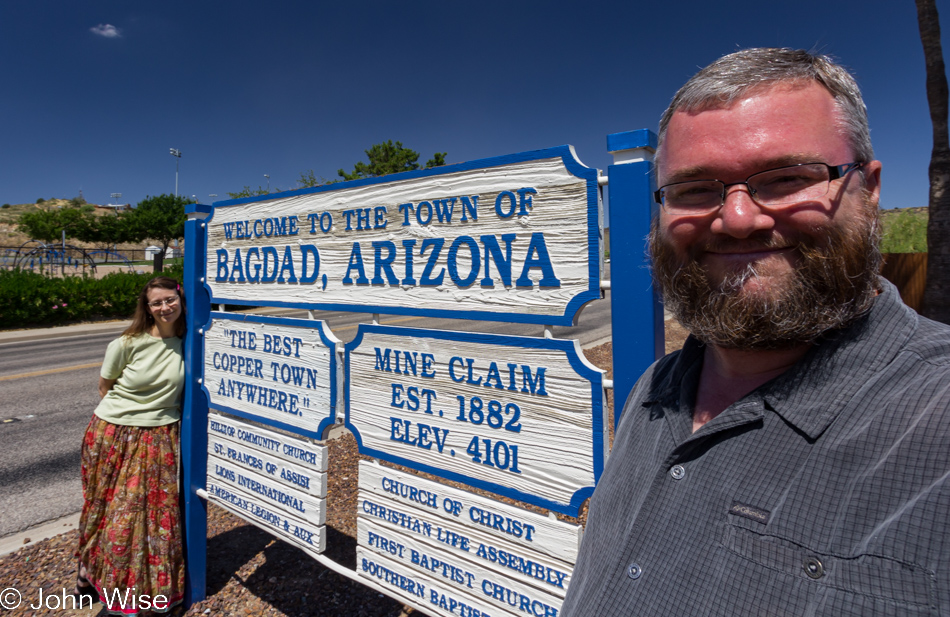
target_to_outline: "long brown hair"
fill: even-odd
[[[175,335],[182,338],[186,332],[185,311],[185,298],[179,282],[174,279],[164,276],[157,276],[149,281],[142,290],[138,298],[135,311],[131,325],[121,334],[125,336],[135,336],[141,333],[149,331],[154,324],[154,318],[148,306],[148,293],[150,289],[159,288],[176,292],[179,297],[181,312],[175,323]]]

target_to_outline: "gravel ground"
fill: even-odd
[[[422,613],[321,566],[301,551],[213,505],[209,505],[207,561],[207,598],[184,611],[179,608],[172,615],[239,617],[292,617],[315,616],[366,617],[426,617]],[[25,600],[18,609],[3,611],[10,616],[34,616],[47,615],[92,617],[99,614],[101,604],[95,604],[92,609],[31,609],[40,593],[60,595],[74,586],[77,531],[71,531],[0,557],[0,589],[16,588]],[[356,569],[357,462],[361,459],[352,435],[329,441],[329,464],[326,556],[347,568]],[[593,364],[610,372],[611,347],[609,343],[584,352]],[[678,348],[685,339],[685,333],[678,325],[667,322],[667,351]],[[586,517],[586,504],[579,518],[558,517],[583,524]],[[545,512],[530,505],[517,503],[523,508]],[[612,393],[608,393],[608,406],[612,411]]]

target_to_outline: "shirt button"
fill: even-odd
[[[634,580],[638,579],[642,573],[642,569],[637,563],[633,563],[628,566],[627,571],[628,577]]]
[[[670,474],[673,479],[677,480],[682,479],[685,475],[685,468],[681,465],[677,464],[670,469]]]
[[[809,557],[804,560],[803,567],[806,575],[813,579],[820,579],[824,574],[824,567],[820,560],[816,557]]]

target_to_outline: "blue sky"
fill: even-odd
[[[340,166],[350,170],[372,144],[392,138],[418,151],[422,163],[437,151],[446,151],[449,164],[570,143],[584,164],[603,169],[611,162],[605,143],[607,134],[655,126],[675,90],[698,69],[725,53],[751,46],[797,46],[831,54],[853,70],[865,94],[877,157],[883,161],[883,207],[926,206],[931,138],[923,59],[913,0],[768,2],[763,0],[701,1],[696,0],[580,2],[517,0],[384,2],[226,2],[165,0],[161,2],[9,0],[0,9],[0,114],[0,203],[29,203],[39,198],[84,196],[91,203],[110,203],[114,191],[133,204],[148,196],[175,191],[175,161],[168,148],[181,149],[179,192],[206,203],[246,186],[267,186],[291,189],[302,171],[333,179]],[[937,0],[944,24],[944,47],[950,54],[950,0]]]

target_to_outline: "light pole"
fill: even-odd
[[[121,193],[111,193],[111,197],[113,198],[115,206],[114,211],[116,215],[117,217],[118,215],[118,199],[120,199],[122,195]]]
[[[264,176],[267,180],[267,190],[269,194],[270,179],[270,175],[268,174],[264,174]]]
[[[176,173],[175,192],[175,196],[178,197],[178,184],[179,164],[181,156],[181,150],[174,148],[170,148],[170,154],[176,158]]]
[[[209,194],[209,197],[212,201],[213,203],[214,199],[219,195],[216,194]]]

